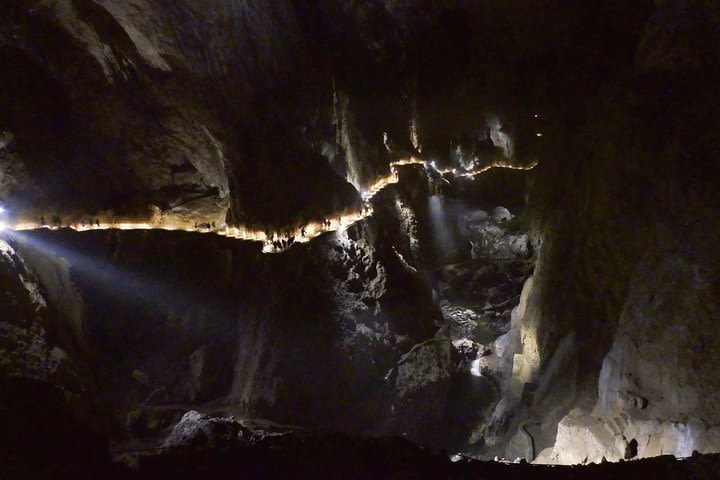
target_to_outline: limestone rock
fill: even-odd
[[[501,206],[497,206],[492,212],[491,217],[494,222],[499,223],[505,222],[510,220],[514,217],[509,211],[509,210]]]
[[[602,421],[580,411],[573,411],[560,422],[553,452],[550,456],[551,461],[549,462],[547,456],[543,455],[543,462],[565,464],[578,464],[586,462],[599,462],[603,457],[613,462],[625,457],[625,444],[617,444],[618,438],[609,425]]]
[[[241,430],[241,425],[233,419],[211,417],[192,410],[185,414],[175,426],[162,445],[168,448],[218,448],[231,446],[237,442],[238,434]]]

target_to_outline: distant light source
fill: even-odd
[[[539,132],[537,133],[536,134],[537,137],[542,137],[543,135],[543,134]]]
[[[534,114],[534,118],[539,118],[539,114]]]

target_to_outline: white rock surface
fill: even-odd
[[[703,256],[711,253],[679,255],[677,247],[664,247],[674,243],[665,239],[659,246],[648,251],[635,270],[620,318],[614,341],[603,363],[598,382],[598,398],[593,412],[574,410],[560,422],[554,447],[538,456],[535,462],[570,464],[584,461],[619,460],[625,456],[625,446],[634,439],[637,443],[637,458],[661,455],[690,456],[694,450],[704,453],[720,452],[720,372],[717,367],[720,348],[720,334],[716,328],[718,316],[713,283],[716,265]]]
[[[497,206],[492,212],[491,217],[493,221],[498,222],[502,222],[512,220],[513,216],[507,208],[501,206]]]

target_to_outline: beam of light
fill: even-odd
[[[227,311],[218,299],[198,298],[198,291],[185,291],[182,287],[169,285],[160,279],[157,273],[132,272],[105,258],[65,247],[61,242],[50,242],[48,233],[38,232],[27,233],[7,230],[5,234],[8,239],[17,244],[20,255],[25,250],[51,259],[58,258],[68,262],[73,275],[77,275],[95,292],[115,298],[123,303],[130,303],[145,313],[163,313],[172,306],[193,304],[217,312]]]
[[[436,249],[444,254],[452,250],[454,243],[450,228],[448,228],[448,218],[442,196],[437,195],[431,195],[428,200],[429,213],[432,233]]]

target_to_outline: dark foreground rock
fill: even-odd
[[[573,467],[551,466],[540,466],[522,463],[482,462],[463,459],[453,462],[447,455],[424,450],[401,438],[384,438],[370,439],[337,435],[319,436],[304,436],[295,434],[269,438],[258,444],[230,450],[195,451],[177,451],[160,455],[142,455],[133,469],[111,468],[116,478],[151,478],[155,479],[214,478],[342,478],[445,479],[465,478],[486,479],[605,479],[609,478],[698,479],[718,478],[717,472],[720,465],[720,455],[698,456],[684,461],[667,456],[652,459],[619,463],[607,463]]]
[[[400,437],[369,438],[334,434],[323,435],[298,431],[252,436],[253,441],[167,442],[163,448],[113,452],[116,462],[112,461],[101,438],[73,423],[61,408],[40,412],[34,417],[17,418],[4,414],[10,410],[2,408],[0,414],[7,441],[0,444],[0,478],[74,478],[134,479],[253,478],[440,479],[470,478],[479,479],[604,479],[608,478],[701,479],[718,478],[720,455],[696,455],[688,459],[678,460],[671,456],[617,463],[607,463],[578,466],[543,466],[524,463],[482,462],[422,448]],[[191,411],[180,423],[171,437],[196,438],[201,430],[215,439],[228,437],[228,432],[247,432],[249,427],[227,419],[217,419]],[[5,393],[3,405],[7,407],[19,396]],[[19,392],[28,389],[28,385],[5,385]]]

